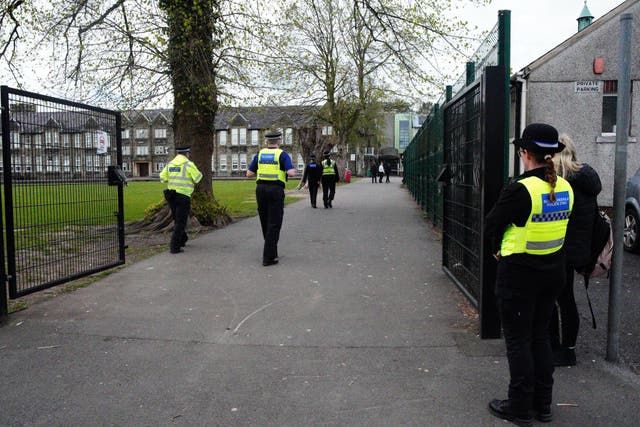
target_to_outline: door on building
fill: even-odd
[[[149,163],[138,163],[138,176],[143,177],[148,177],[149,175]]]

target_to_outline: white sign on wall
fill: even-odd
[[[356,155],[354,154],[350,154],[350,159],[351,161],[355,161],[356,159]]]
[[[601,81],[574,81],[574,87],[575,93],[596,93],[600,92],[601,88]]]
[[[110,141],[109,140],[109,134],[103,131],[96,131],[96,136],[97,154],[105,154],[107,153]]]

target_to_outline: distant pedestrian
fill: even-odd
[[[578,162],[575,146],[570,137],[566,135],[561,135],[558,140],[565,145],[565,149],[554,156],[554,162],[557,173],[569,182],[574,192],[575,201],[568,225],[564,245],[564,249],[566,256],[566,284],[558,297],[551,319],[550,333],[555,366],[574,366],[576,362],[575,348],[578,335],[580,319],[574,295],[574,274],[576,270],[580,271],[590,262],[590,252],[594,221],[598,212],[597,196],[603,187],[596,171],[589,164]]]
[[[315,154],[311,154],[309,163],[305,167],[302,179],[298,187],[300,189],[307,185],[309,190],[310,200],[312,208],[317,208],[316,204],[318,189],[321,181],[322,175],[322,167],[316,162],[316,158]]]
[[[565,282],[565,257],[562,247],[573,203],[573,192],[568,182],[556,174],[552,154],[562,151],[564,145],[558,141],[557,129],[547,124],[535,123],[526,127],[521,138],[514,141],[524,165],[525,172],[503,188],[498,200],[487,216],[485,226],[488,248],[498,261],[495,288],[499,313],[505,340],[510,377],[507,400],[492,400],[489,404],[489,411],[498,418],[505,419],[522,426],[532,425],[532,412],[539,421],[548,422],[552,420],[553,358],[549,334],[549,323],[555,301]]]
[[[378,182],[380,183],[384,182],[382,181],[385,173],[384,165],[382,161],[381,160],[378,166]]]
[[[369,170],[370,172],[371,177],[371,181],[372,183],[376,183],[377,182],[378,168],[375,162],[371,162]]]
[[[384,165],[384,170],[386,178],[386,183],[390,183],[390,180],[391,166],[389,162],[385,162]]]
[[[172,236],[170,243],[170,253],[174,254],[182,252],[188,238],[186,230],[191,204],[191,197],[196,185],[201,181],[203,176],[194,163],[190,161],[190,147],[186,146],[182,146],[175,149],[176,155],[163,169],[159,176],[161,181],[167,184],[167,189],[163,191],[165,198],[170,208],[174,224]]]
[[[336,183],[339,182],[339,176],[336,162],[331,160],[329,151],[325,151],[323,154],[322,169],[322,176],[321,180],[323,189],[323,200],[325,208],[332,208],[332,202],[335,196],[336,187]]]
[[[287,178],[296,176],[291,158],[288,153],[279,148],[282,138],[282,132],[272,130],[267,132],[265,136],[267,147],[262,149],[253,159],[246,173],[247,178],[256,176],[256,198],[264,243],[263,252],[263,266],[270,266],[278,263],[278,242],[283,219],[284,207],[284,191]]]

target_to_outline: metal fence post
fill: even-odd
[[[620,294],[623,257],[623,231],[626,190],[627,158],[627,148],[630,120],[630,84],[631,56],[632,14],[627,13],[620,16],[620,36],[618,62],[618,88],[616,126],[615,174],[614,181],[614,244],[609,295],[609,311],[608,316],[606,361],[617,362],[619,354]]]
[[[0,252],[0,324],[1,324],[8,319],[8,304],[7,281],[4,252],[4,230],[1,230],[0,235],[0,244],[3,249]],[[8,152],[10,141],[10,129],[9,110],[8,93],[6,85],[0,88],[0,99],[1,121],[0,129],[2,130],[2,149],[7,148],[4,152]],[[3,208],[0,202],[0,219],[3,215]],[[4,155],[2,160],[4,163],[5,157]],[[5,173],[8,171],[4,168]]]
[[[505,71],[505,80],[504,82],[506,95],[510,93],[510,47],[511,17],[510,10],[500,10],[498,16],[498,65],[503,67]],[[510,115],[510,99],[508,95],[505,98],[504,114],[505,138],[504,143],[505,147],[504,168],[504,182],[508,181],[509,173],[509,137]]]

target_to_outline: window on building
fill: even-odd
[[[376,154],[375,149],[375,147],[366,147],[366,154],[370,155],[374,155]]]
[[[226,171],[227,169],[227,159],[226,155],[222,155],[220,156],[219,165],[219,170],[222,171]]]
[[[71,144],[71,135],[69,134],[63,134],[62,137],[62,146],[66,148],[69,148]]]
[[[214,172],[215,170],[215,155],[212,155],[211,158],[211,171]]]
[[[84,137],[84,143],[85,141],[84,147],[88,148],[92,148],[95,147],[94,139],[95,137],[95,133],[93,132],[85,132]]]
[[[237,171],[239,166],[239,158],[238,154],[232,154],[232,171]]]
[[[52,172],[54,171],[54,167],[53,158],[52,156],[47,156],[46,159],[45,171],[48,172]]]
[[[31,164],[31,159],[28,155],[26,158],[25,156],[24,162],[25,168],[25,172],[30,172],[32,171]]]
[[[122,148],[122,155],[125,155],[130,156],[131,154],[131,146],[129,145],[123,145]]]
[[[123,162],[122,165],[122,170],[126,172],[130,171],[129,164],[127,162]]]
[[[251,133],[251,145],[258,145],[259,133],[259,131],[257,130],[252,130]]]
[[[154,131],[154,136],[156,139],[167,138],[167,129],[165,128],[156,128]]]
[[[227,131],[225,130],[218,132],[219,145],[226,145],[227,143]]]
[[[146,128],[137,128],[139,129],[135,129],[136,140],[137,139],[144,139],[148,138],[148,129]]]
[[[323,127],[322,128],[322,135],[332,135],[332,126],[325,126]]]
[[[68,155],[64,155],[66,156],[63,156],[63,171],[65,172],[69,172],[71,171],[70,162],[70,158]]]
[[[164,168],[165,167],[165,163],[163,162],[156,162],[155,165],[155,171],[156,173],[160,173]]]
[[[33,143],[34,147],[39,148],[41,148],[42,144],[42,135],[40,134],[34,134],[33,137]]]
[[[81,146],[81,134],[78,133],[73,135],[73,147],[76,148],[80,148]]]
[[[20,147],[20,133],[18,132],[10,132],[10,136],[11,146],[12,149],[19,149]]]
[[[304,168],[304,162],[303,158],[299,153],[297,156],[297,169],[298,171],[302,171]]]
[[[59,145],[57,140],[58,136],[57,132],[53,130],[47,130],[45,133],[45,146],[50,147]]]
[[[167,154],[167,146],[160,145],[156,145],[155,147],[154,145],[154,154],[159,155]]]
[[[35,166],[36,172],[42,172],[43,167],[41,166],[43,165],[42,160],[42,156],[36,156],[35,159]]]
[[[147,146],[137,146],[136,149],[136,155],[140,156],[144,156],[149,154],[149,147]]]
[[[239,131],[239,144],[242,145],[246,145],[247,141],[247,132],[246,128],[240,128]]]
[[[232,128],[231,131],[231,145],[234,146],[238,145],[238,133],[239,129],[237,128]]]
[[[82,165],[81,156],[79,155],[77,155],[75,159],[75,170],[76,172],[80,172],[82,169]]]
[[[284,132],[284,137],[283,141],[285,145],[291,145],[292,143],[292,128],[286,128]]]
[[[617,100],[618,84],[617,80],[607,80],[603,82],[602,118],[602,135],[616,135],[617,106]],[[631,82],[631,94],[633,91],[633,82]]]
[[[245,153],[241,153],[240,156],[240,170],[245,171],[247,170],[247,154]]]
[[[129,135],[130,135],[129,129],[125,129],[121,131],[121,138],[124,139],[129,139]]]

